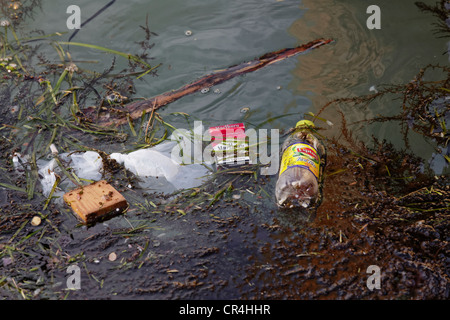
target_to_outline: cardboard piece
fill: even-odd
[[[116,190],[104,180],[102,180],[91,184],[68,192],[64,194],[63,199],[81,219],[86,224],[91,224],[99,220],[122,213],[128,206],[126,199]]]

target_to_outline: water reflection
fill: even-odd
[[[370,82],[383,76],[385,69],[382,59],[392,49],[381,45],[380,41],[363,25],[358,21],[355,7],[343,3],[326,0],[318,1],[305,0],[303,5],[308,9],[303,16],[294,23],[289,30],[294,35],[301,41],[311,38],[322,37],[332,38],[336,40],[335,46],[331,49],[321,51],[301,57],[298,66],[293,72],[301,81],[297,88],[300,91],[306,93],[310,91],[316,93],[312,100],[321,100],[321,96],[331,98],[347,96],[352,93],[357,86],[367,86],[366,91]]]
[[[433,20],[420,12],[414,3],[403,5],[382,0],[378,4],[382,12],[382,23],[381,30],[369,30],[366,25],[366,19],[370,16],[366,13],[367,3],[354,1],[338,2],[327,0],[314,1],[306,0],[302,4],[305,14],[292,25],[289,30],[300,42],[306,39],[321,36],[337,40],[333,47],[300,57],[297,67],[293,72],[295,79],[291,84],[292,88],[302,95],[306,95],[313,103],[312,112],[316,113],[320,108],[333,99],[359,96],[374,93],[373,89],[392,84],[402,84],[410,82],[421,68],[429,64],[437,64],[446,59],[438,56],[445,44],[432,36]],[[328,109],[321,115],[339,125],[330,130],[329,135],[340,136],[341,113],[344,116],[347,124],[373,118],[379,114],[390,115],[401,111],[401,103],[389,97],[383,97],[366,106],[355,107],[348,104],[340,104]],[[397,122],[378,125],[354,127],[348,128],[358,135],[358,139],[367,144],[371,144],[373,135],[380,139],[386,138],[397,146],[404,147]]]

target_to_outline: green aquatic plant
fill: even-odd
[[[450,67],[435,65],[428,65],[420,70],[413,80],[405,84],[397,85],[386,85],[379,88],[378,92],[369,95],[345,98],[339,98],[326,103],[317,114],[318,116],[330,107],[336,107],[341,116],[342,122],[342,135],[346,141],[355,150],[361,150],[361,145],[355,141],[350,132],[349,126],[387,122],[399,122],[406,149],[410,147],[410,131],[415,132],[426,138],[449,163],[449,155],[442,152],[441,148],[447,148],[450,140],[449,125],[450,111],[448,107],[448,94],[450,90]],[[368,119],[360,120],[347,124],[344,113],[339,109],[340,105],[352,106],[354,108],[366,108],[383,98],[390,98],[394,104],[398,104],[400,111],[396,114],[387,116],[381,115]]]
[[[450,5],[448,0],[440,0],[433,6],[427,4],[423,2],[415,2],[415,4],[421,11],[425,12],[429,12],[433,14],[437,18],[437,22],[434,23],[435,27],[435,33],[437,37],[442,38],[450,37],[450,24],[448,21],[450,17],[449,13],[450,11]]]

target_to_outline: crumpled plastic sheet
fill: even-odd
[[[164,142],[154,147],[135,151],[128,154],[114,153],[110,155],[110,159],[115,159],[118,163],[123,164],[129,171],[142,178],[153,177],[164,177],[176,189],[183,189],[195,187],[201,185],[210,173],[210,170],[200,163],[187,164],[183,164],[178,160],[173,158],[171,155],[172,150],[176,147],[177,141],[171,141],[169,142]]]
[[[58,155],[62,162],[66,163],[68,167],[71,167],[79,178],[97,181],[101,180],[103,166],[102,159],[98,153],[93,151],[85,151],[87,152],[64,153]],[[43,160],[42,159],[37,161],[38,171],[42,187],[43,195],[47,197],[50,194],[56,180],[56,174],[61,175],[61,171],[55,159],[54,158],[49,161]],[[76,186],[69,181],[63,184],[58,187],[63,187],[63,190],[56,190],[54,196],[59,195],[70,188]]]
[[[124,165],[125,168],[140,178],[141,183],[141,187],[151,189],[154,191],[171,192],[175,190],[185,189],[199,186],[205,182],[211,171],[202,164],[198,163],[184,165],[178,160],[173,158],[171,154],[177,144],[177,141],[168,141],[151,148],[141,149],[127,154],[117,153],[111,153],[110,158],[115,160],[119,163]],[[103,164],[102,159],[98,153],[93,151],[64,153],[58,155],[59,159],[72,169],[78,178],[97,181],[101,180],[103,175]],[[47,197],[49,196],[56,180],[56,174],[63,177],[62,172],[54,158],[50,160],[46,159],[41,159],[37,161],[38,171],[42,187],[43,195]],[[57,191],[55,190],[53,196],[61,198],[63,194],[76,186],[68,179],[64,179],[64,182],[59,183]],[[21,165],[26,164],[26,160],[18,162],[18,158],[13,158],[16,169],[20,169]],[[164,185],[165,181],[170,186]],[[19,157],[18,153],[15,157]]]

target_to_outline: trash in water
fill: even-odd
[[[14,168],[17,173],[24,173],[27,167],[29,159],[29,156],[23,156],[19,153],[15,152],[13,155],[12,160]]]
[[[172,151],[177,145],[177,141],[167,141],[159,144],[151,148],[141,149],[127,154],[117,153],[113,153],[108,157],[115,160],[120,164],[124,165],[125,168],[140,178],[140,185],[144,188],[149,188],[160,191],[169,193],[181,189],[196,187],[202,184],[210,173],[210,170],[201,164],[196,163],[185,165],[176,159],[172,159],[171,155]],[[70,167],[78,178],[93,181],[98,181],[102,179],[103,175],[103,161],[101,157],[97,152],[91,151],[77,152],[58,154],[58,159],[68,168]],[[49,161],[41,159],[37,161],[39,175],[44,196],[48,197],[52,191],[58,176],[61,177],[62,173],[55,158]],[[60,197],[65,192],[75,187],[74,183],[67,179],[58,183],[59,189],[54,191],[53,196]],[[17,168],[23,163],[16,155]],[[52,155],[57,154],[52,148]]]
[[[85,224],[90,224],[122,213],[128,206],[126,199],[120,193],[104,180],[100,180],[89,185],[80,187],[74,190],[65,193],[63,197],[65,201]]]
[[[245,127],[244,123],[238,123],[234,124],[230,124],[208,128],[211,137],[212,145],[217,165],[220,166],[228,166],[248,164],[251,163],[248,151],[248,144],[246,140]]]
[[[137,150],[128,154],[112,153],[109,158],[116,160],[119,164],[123,164],[125,168],[134,174],[144,179],[143,183],[145,188],[145,178],[153,177],[160,178],[165,178],[171,185],[176,190],[196,187],[202,184],[210,173],[209,169],[199,163],[183,164],[176,157],[172,157],[172,153],[177,145],[178,141],[170,141],[161,143],[151,148]]]
[[[320,185],[322,178],[322,174],[325,163],[325,149],[321,142],[313,135],[314,125],[310,120],[302,120],[297,123],[293,133],[286,139],[281,147],[282,157],[279,173],[279,177],[276,184],[276,197],[278,206],[286,208],[299,207],[307,208],[312,207],[318,203],[321,197],[320,192]]]
[[[39,226],[41,223],[41,218],[38,216],[34,216],[31,221],[31,225],[35,226]]]
[[[117,254],[115,252],[111,252],[108,256],[108,260],[112,262],[116,260],[117,258]]]
[[[84,152],[64,153],[58,155],[58,158],[69,167],[71,167],[78,178],[97,181],[102,178],[103,161],[99,154],[93,151],[88,151]],[[42,187],[43,195],[47,197],[49,196],[54,186],[58,176],[62,176],[61,167],[60,169],[55,157],[49,161],[41,159],[37,161],[38,171]],[[58,186],[64,190],[68,190],[75,186],[70,180],[62,182]],[[59,189],[54,192],[53,196],[61,196],[63,192]],[[52,154],[55,155],[56,153],[52,148]]]

